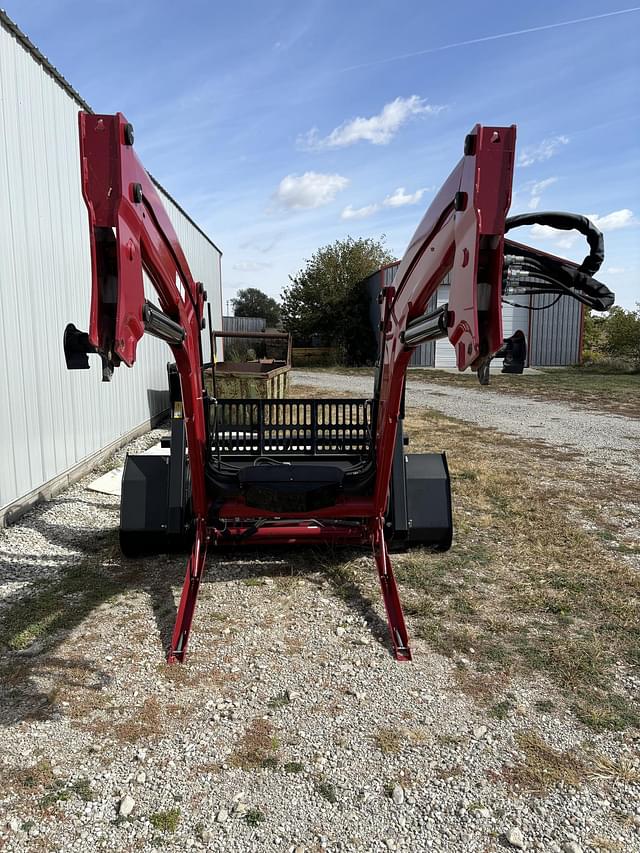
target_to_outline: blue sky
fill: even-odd
[[[400,257],[430,200],[461,155],[465,133],[475,124],[518,124],[518,162],[512,211],[563,210],[595,215],[605,234],[607,256],[600,278],[616,291],[618,303],[631,308],[640,296],[640,9],[612,16],[608,13],[632,7],[621,2],[472,2],[440,3],[411,0],[306,0],[302,2],[156,2],[7,0],[7,12],[98,112],[123,112],[136,128],[136,148],[146,166],[222,248],[225,300],[241,287],[257,286],[275,296],[317,247],[346,236],[386,236],[389,249]],[[538,228],[516,238],[577,260],[584,256],[587,244],[563,231],[559,237]],[[603,15],[608,16],[558,27],[553,24]]]

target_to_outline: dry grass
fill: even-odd
[[[592,506],[589,484],[577,466],[562,465],[562,453],[544,445],[532,456],[529,445],[428,412],[409,410],[406,424],[415,451],[430,447],[447,447],[454,495],[456,541],[450,553],[441,555],[418,551],[396,558],[398,579],[415,592],[408,605],[422,635],[444,654],[463,653],[497,679],[496,694],[504,687],[504,674],[522,670],[541,672],[565,691],[579,718],[595,728],[619,728],[638,722],[638,711],[632,700],[612,691],[617,660],[637,667],[640,645],[640,577],[632,564],[620,557],[580,520]]]
[[[562,784],[568,786],[577,787],[587,778],[587,767],[582,758],[573,751],[561,752],[549,746],[533,731],[520,732],[516,737],[519,750],[525,757],[514,766],[505,766],[502,771],[502,778],[516,790],[538,795],[544,795],[553,787]]]
[[[519,440],[423,409],[408,408],[405,424],[412,452],[446,449],[451,473],[454,511],[454,545],[447,554],[418,549],[392,557],[403,592],[403,601],[416,631],[438,651],[459,660],[462,654],[471,662],[456,676],[459,687],[479,701],[503,713],[510,679],[517,674],[540,674],[560,694],[582,722],[596,730],[619,729],[640,724],[638,700],[624,691],[619,674],[640,666],[640,574],[637,570],[637,544],[628,538],[629,514],[640,514],[640,497],[636,487],[600,469],[595,485],[592,472],[563,451],[542,443]],[[332,566],[333,576],[344,579],[346,591],[370,583],[370,571],[357,560],[346,566]],[[296,392],[325,397],[327,390],[296,388]],[[625,511],[617,516],[620,491],[624,489]]]
[[[144,739],[150,739],[161,736],[164,732],[163,713],[159,700],[154,697],[150,697],[125,720],[118,722],[103,720],[96,721],[80,725],[96,734],[107,734],[120,741],[132,743]]]
[[[402,738],[397,729],[388,727],[379,727],[376,731],[373,736],[374,741],[379,750],[385,754],[393,754],[400,751],[402,744]]]
[[[635,761],[630,757],[622,755],[615,759],[612,759],[605,756],[598,755],[593,760],[588,774],[590,779],[599,780],[603,780],[609,782],[622,782],[626,784],[640,784],[640,764],[637,759]]]
[[[275,766],[277,762],[277,753],[279,746],[279,742],[272,724],[268,721],[257,717],[247,728],[238,745],[230,757],[229,763],[245,770]]]

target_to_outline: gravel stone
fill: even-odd
[[[524,839],[522,831],[519,828],[515,827],[508,830],[505,835],[508,844],[515,848],[520,849],[524,849]]]
[[[405,797],[403,788],[399,784],[395,784],[393,788],[392,793],[392,798],[394,803],[399,806],[403,804]]]
[[[126,794],[120,802],[118,812],[120,816],[124,817],[128,817],[132,812],[135,806],[135,802],[134,798],[130,794]]]

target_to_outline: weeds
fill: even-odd
[[[333,804],[337,802],[337,793],[334,785],[325,781],[321,781],[316,784],[316,790],[324,799]]]
[[[279,747],[279,742],[272,724],[266,720],[257,717],[249,726],[242,737],[238,746],[231,756],[229,761],[232,765],[246,770],[264,767],[275,767],[277,763],[276,753]]]
[[[277,709],[285,706],[290,704],[291,700],[290,695],[288,689],[278,694],[268,701],[268,707],[271,709]]]
[[[549,746],[534,731],[527,731],[516,734],[517,745],[524,758],[512,767],[504,767],[502,773],[504,779],[517,789],[538,795],[543,795],[551,788],[561,783],[576,787],[587,777],[587,766],[583,760],[571,751],[561,752]]]
[[[181,812],[179,808],[174,808],[169,810],[154,813],[149,816],[149,820],[156,830],[168,833],[174,833],[177,829],[181,816]]]
[[[374,741],[379,750],[385,754],[391,754],[399,752],[401,745],[401,739],[399,734],[395,728],[379,727],[374,735]]]
[[[252,827],[256,827],[266,820],[264,813],[260,809],[256,808],[252,808],[246,812],[244,816],[244,819],[247,824]]]

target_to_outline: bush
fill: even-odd
[[[634,312],[615,305],[605,316],[587,314],[585,319],[583,361],[585,365],[591,365],[616,371],[640,367],[640,303]]]

